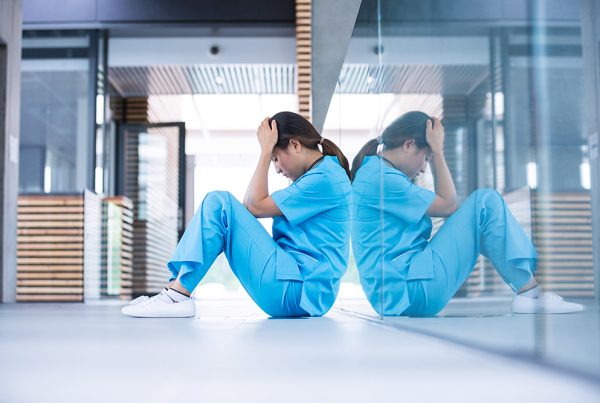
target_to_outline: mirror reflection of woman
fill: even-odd
[[[512,304],[513,313],[568,313],[583,310],[581,305],[566,301],[554,293],[543,292],[534,277],[537,255],[531,240],[516,221],[499,193],[491,189],[477,189],[459,205],[453,180],[444,157],[444,128],[441,121],[418,111],[405,113],[388,126],[380,136],[367,142],[354,160],[352,168],[354,207],[354,217],[352,233],[352,248],[359,272],[362,286],[373,308],[381,315],[430,316],[440,312],[470,275],[480,253],[489,258],[499,274],[515,293]],[[428,164],[433,168],[435,193],[414,184],[414,179],[425,171]],[[445,222],[430,241],[432,226],[431,217],[446,217]]]
[[[224,253],[233,272],[247,292],[261,309],[271,317],[321,316],[331,308],[339,290],[339,282],[346,269],[349,250],[351,184],[348,161],[336,145],[319,134],[312,124],[296,113],[281,112],[262,122],[257,132],[261,152],[258,164],[247,189],[243,204],[229,192],[217,191],[208,193],[188,226],[168,264],[172,279],[158,295],[138,297],[122,309],[123,314],[135,317],[195,317],[195,306],[191,294],[206,274],[219,254]],[[292,185],[268,195],[268,172],[271,162],[278,173],[292,180]],[[258,221],[258,217],[273,217],[272,238]]]

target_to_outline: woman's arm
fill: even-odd
[[[433,117],[434,123],[427,121],[427,140],[432,152],[432,170],[434,178],[434,185],[436,196],[433,202],[426,213],[433,217],[446,217],[452,214],[458,207],[455,186],[444,156],[443,148],[444,134],[444,129],[439,119]]]
[[[276,123],[274,119],[272,122],[272,127],[269,127],[269,119],[265,118],[259,127],[257,133],[258,140],[261,148],[261,152],[257,166],[246,191],[243,204],[255,217],[270,217],[282,215],[282,213],[270,196],[268,192],[268,172],[271,159],[271,155],[278,138]]]

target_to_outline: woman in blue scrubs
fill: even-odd
[[[310,122],[293,112],[281,112],[262,122],[257,133],[261,151],[259,161],[246,193],[243,203],[226,191],[214,191],[207,195],[188,226],[168,264],[172,276],[169,284],[158,296],[137,298],[121,310],[124,314],[136,317],[195,317],[195,309],[191,293],[206,274],[218,255],[224,253],[234,273],[250,296],[265,313],[272,316],[294,317],[299,316],[321,316],[331,308],[338,292],[340,279],[345,272],[349,253],[351,183],[348,161],[336,145],[320,135]],[[277,172],[293,180],[292,185],[268,195],[268,171],[271,161]],[[272,238],[258,221],[259,217],[273,217]]]
[[[498,193],[491,189],[476,190],[458,206],[455,187],[443,153],[444,129],[440,121],[416,110],[401,116],[385,129],[381,135],[365,144],[353,162],[352,168],[354,207],[352,234],[352,248],[359,272],[362,286],[373,308],[381,315],[434,315],[441,311],[471,273],[480,253],[491,260],[499,274],[516,294],[512,301],[513,313],[568,313],[584,309],[581,305],[565,301],[554,293],[542,293],[533,275],[536,267],[536,251],[531,241],[517,222]],[[428,163],[432,166],[435,182],[435,193],[414,184],[414,179],[424,172]],[[446,217],[445,223],[431,240],[432,221],[430,217]]]

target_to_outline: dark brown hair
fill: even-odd
[[[432,118],[428,115],[419,111],[411,111],[400,116],[384,129],[381,135],[381,140],[385,149],[392,149],[403,146],[406,141],[414,139],[416,144],[419,149],[429,147],[426,138],[426,122]],[[368,141],[361,149],[353,161],[351,173],[351,180],[353,180],[365,157],[372,155],[376,155],[378,144],[377,138]]]
[[[304,146],[310,149],[318,150],[318,145],[321,140],[321,136],[314,126],[310,122],[300,115],[289,111],[276,113],[269,121],[270,126],[273,119],[277,122],[278,138],[275,148],[286,149],[291,139],[296,139]],[[350,179],[350,173],[349,164],[347,159],[337,145],[330,140],[323,138],[322,145],[323,155],[336,156]]]

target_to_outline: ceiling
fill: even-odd
[[[114,92],[124,97],[155,95],[195,94],[296,94],[296,69],[294,64],[202,64],[198,65],[173,65],[118,67],[110,67],[108,78]],[[382,67],[366,64],[345,64],[342,69],[336,92],[356,94],[377,93],[412,93],[467,94],[488,77],[488,66],[478,65],[417,65],[411,64],[387,65]]]

